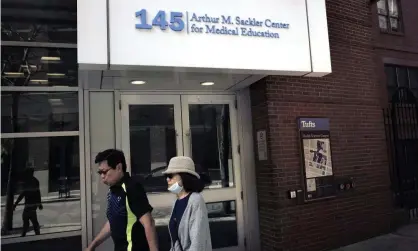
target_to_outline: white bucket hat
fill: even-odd
[[[172,157],[167,168],[163,173],[164,174],[188,173],[193,175],[200,179],[200,178],[199,174],[195,171],[195,165],[192,159],[188,157],[184,156],[183,156]]]

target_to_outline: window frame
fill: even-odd
[[[78,75],[77,82],[77,86],[73,87],[49,86],[42,87],[30,86],[0,86],[1,92],[42,92],[46,93],[63,92],[77,92],[78,106],[78,122],[79,126],[77,131],[58,131],[36,132],[1,133],[1,138],[9,139],[30,138],[41,138],[64,137],[73,136],[78,137],[79,145],[80,184],[86,184],[86,174],[84,168],[86,162],[85,158],[84,127],[84,95],[83,90],[80,84],[80,75]],[[41,235],[28,235],[24,237],[15,237],[1,236],[1,240],[2,244],[9,244],[44,240],[75,236],[81,236],[83,246],[86,242],[86,231],[87,227],[86,208],[86,186],[80,185],[80,217],[79,221],[80,225],[80,229],[76,230],[47,233],[41,233]],[[9,47],[34,48],[57,48],[74,49],[74,52],[77,53],[77,43],[53,43],[45,42],[13,41],[1,41],[1,47]],[[1,197],[2,200],[6,199],[7,195]],[[55,193],[47,193],[49,195]]]
[[[50,50],[55,49],[74,50],[75,53],[77,53],[77,44],[59,43],[34,42],[20,41],[1,41],[1,48],[8,48],[13,47],[11,48],[34,49],[43,49]],[[80,88],[80,84],[79,86],[80,79],[77,75],[77,86],[58,86],[54,85],[50,86],[24,86],[20,85],[14,86],[16,85],[10,86],[1,86],[1,91],[30,91],[34,92],[39,91],[48,92],[52,92],[57,91],[55,92],[64,91],[62,92],[70,91],[77,92]],[[76,54],[75,69],[78,71],[77,55]],[[3,73],[4,69],[2,69],[2,79],[3,77]]]
[[[393,17],[390,15],[389,6],[389,0],[379,0],[376,2],[382,1],[385,3],[386,13],[387,14],[383,14],[379,13],[379,8],[376,3],[376,9],[378,26],[381,32],[384,33],[399,35],[403,35],[404,30],[403,23],[401,1],[399,0],[394,0],[392,1],[396,1],[398,12],[398,17]],[[391,19],[396,18],[397,20],[398,26],[398,30],[393,30],[391,24],[390,18]],[[384,17],[386,20],[386,26],[387,28],[385,29],[380,26],[380,17]]]
[[[394,88],[395,90],[401,86],[399,82],[399,68],[403,68],[406,69],[407,76],[408,80],[406,87],[410,89],[417,99],[418,99],[418,87],[414,87],[414,89],[411,85],[411,80],[410,73],[411,69],[413,69],[418,70],[418,67],[409,66],[393,64],[384,64],[384,67],[393,67],[395,70],[396,79],[395,86],[393,86],[389,85],[389,80],[387,75],[385,72],[386,82],[386,89],[388,93],[387,97],[388,95],[389,103],[393,94],[392,92]]]

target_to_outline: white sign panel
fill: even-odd
[[[268,158],[267,148],[266,131],[264,130],[260,130],[262,131],[257,131],[257,142],[258,156],[258,160],[260,161],[267,160]]]
[[[207,1],[185,0],[180,1],[158,0],[149,1],[127,0],[122,2],[117,0],[110,0],[109,8],[110,58],[110,65],[137,66],[153,66],[207,68],[249,70],[282,71],[311,72],[311,68],[306,0],[253,0],[235,1],[215,0]]]
[[[111,0],[107,1],[95,0],[78,0],[78,59],[81,69],[94,69],[96,65],[108,65],[114,69],[141,69],[145,67],[175,69],[205,69],[216,72],[221,70],[233,73],[322,76],[331,72],[325,0],[213,0],[209,1],[183,0],[179,1],[161,0],[144,1],[132,0]]]

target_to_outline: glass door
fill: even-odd
[[[128,169],[132,176],[136,179],[141,181],[146,191],[149,200],[154,209],[152,213],[155,220],[161,250],[170,250],[170,240],[169,233],[167,228],[173,203],[175,199],[172,194],[168,194],[166,180],[162,173],[166,168],[170,159],[177,155],[183,155],[183,149],[181,133],[181,104],[179,95],[137,95],[130,94],[121,96],[122,106],[122,146],[126,157]]]
[[[183,150],[181,132],[181,108],[179,95],[133,95],[129,94],[122,97],[122,140],[123,148],[127,161],[128,169],[132,176],[142,180],[145,189],[149,194],[150,199],[153,205],[158,204],[162,199],[159,197],[154,198],[154,195],[159,195],[163,192],[167,192],[167,185],[162,173],[166,168],[170,159],[177,155],[183,155]]]
[[[128,94],[122,96],[122,146],[126,156],[128,168],[132,176],[142,181],[151,204],[154,208],[153,215],[156,222],[161,250],[168,250],[171,246],[167,227],[172,207],[175,197],[167,191],[167,184],[162,172],[166,168],[171,157],[178,155],[191,156],[195,162],[197,171],[206,175],[211,181],[203,192],[209,214],[213,250],[244,250],[244,239],[240,180],[236,115],[234,104],[235,97],[226,95],[140,95]]]
[[[244,250],[244,237],[242,211],[241,191],[238,148],[237,119],[235,105],[235,96],[231,95],[184,95],[181,97],[182,107],[182,122],[184,154],[193,158],[198,172],[204,174],[210,178],[210,183],[203,192],[203,195],[208,207],[212,242],[213,249],[232,250]]]

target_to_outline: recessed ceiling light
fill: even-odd
[[[146,82],[141,80],[135,80],[131,81],[131,84],[137,85],[141,85],[146,84]]]
[[[214,85],[214,82],[202,82],[201,85],[204,86],[210,86]]]
[[[65,77],[65,74],[63,73],[47,73],[47,76],[52,77]]]
[[[46,61],[59,61],[62,59],[59,57],[45,56],[43,56],[42,55],[41,60]]]
[[[35,65],[21,65],[22,68],[37,68],[37,66]]]
[[[25,74],[22,72],[4,72],[5,75],[12,76],[21,76]]]
[[[37,83],[48,83],[48,80],[44,79],[31,79],[30,82]]]
[[[63,100],[61,99],[49,99],[50,104],[53,106],[59,106],[64,105]]]

